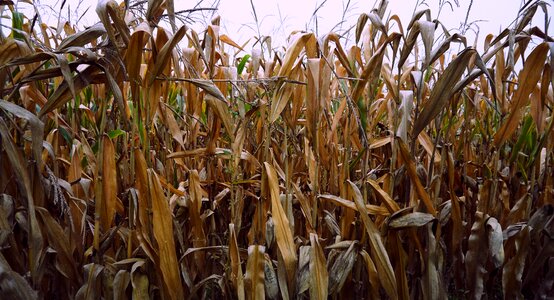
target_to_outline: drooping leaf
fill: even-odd
[[[494,139],[494,143],[497,147],[504,143],[512,134],[519,124],[522,114],[521,109],[529,100],[529,96],[534,89],[539,80],[542,73],[542,67],[544,64],[549,47],[547,43],[542,43],[533,50],[527,59],[519,75],[520,81],[513,97],[509,115],[500,128],[495,134]]]
[[[310,286],[310,299],[318,299],[322,300],[327,299],[328,295],[328,275],[326,267],[326,262],[322,247],[319,243],[317,235],[313,234],[310,234],[311,252],[311,257],[309,265],[311,275],[310,278],[311,281]]]
[[[415,139],[424,128],[444,109],[451,99],[455,92],[454,88],[456,83],[459,81],[465,70],[471,58],[476,52],[474,49],[468,48],[460,53],[456,59],[451,62],[436,82],[426,103],[422,104],[423,108],[414,123],[412,131],[412,138]]]
[[[265,247],[257,245],[252,245],[248,247],[248,258],[246,268],[245,281],[245,285],[246,299],[255,300],[265,299],[264,281],[265,279],[264,270],[265,258],[264,260]]]
[[[169,208],[169,204],[164,194],[157,174],[151,170],[148,170],[148,181],[150,192],[150,196],[152,200],[152,215],[153,235],[158,245],[159,257],[160,261],[158,267],[162,274],[164,290],[164,294],[170,299],[184,299],[183,283],[181,283],[177,257],[175,250],[175,244],[173,230],[172,214]]]
[[[292,279],[295,273],[297,261],[296,249],[288,219],[280,201],[279,185],[277,175],[274,168],[268,163],[264,161],[264,164],[270,191],[271,203],[271,211],[275,226],[275,231],[276,241],[284,261],[288,277]]]
[[[399,217],[391,217],[388,225],[392,228],[399,229],[403,229],[411,227],[419,227],[423,226],[427,224],[435,219],[432,214],[417,212],[413,212]]]
[[[394,299],[397,297],[397,285],[393,269],[387,252],[385,248],[379,231],[373,221],[369,217],[364,207],[361,193],[357,186],[352,182],[348,181],[354,202],[359,212],[365,228],[367,232],[375,264],[379,273],[382,274],[381,283],[388,296]]]

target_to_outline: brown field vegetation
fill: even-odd
[[[260,38],[249,55],[227,35],[220,34],[218,17],[201,33],[180,25],[171,1],[142,1],[143,11],[108,0],[96,7],[101,22],[81,32],[69,23],[58,30],[15,11],[11,1],[0,1],[11,17],[11,34],[0,41],[0,292],[3,299],[259,299],[268,298],[355,299],[542,298],[554,294],[554,137],[553,132],[554,42],[547,29],[528,25],[535,13],[549,10],[548,2],[528,1],[516,23],[497,36],[486,35],[483,52],[469,46],[464,36],[450,33],[424,9],[406,24],[394,15],[385,19],[386,0],[377,9],[359,17],[355,31],[355,44],[347,46],[338,34],[292,33],[289,47],[272,49],[270,38]]]

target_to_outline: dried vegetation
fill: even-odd
[[[385,19],[386,0],[376,9],[359,17],[355,31],[356,44],[345,49],[337,34],[294,33],[287,48],[271,49],[270,39],[261,39],[249,55],[228,36],[219,33],[218,17],[201,34],[178,24],[172,1],[143,1],[144,11],[126,11],[123,3],[100,1],[97,10],[101,22],[80,32],[67,23],[58,31],[14,11],[9,1],[0,1],[12,18],[12,33],[0,40],[0,293],[8,299],[128,299],[238,298],[391,299],[500,298],[541,298],[554,293],[554,141],[553,128],[554,44],[544,28],[528,26],[535,13],[548,10],[547,2],[528,1],[515,24],[497,36],[487,35],[483,52],[468,46],[464,36],[449,33],[439,21],[432,21],[428,9],[415,14],[407,26],[394,15]],[[169,19],[169,30],[158,24]]]

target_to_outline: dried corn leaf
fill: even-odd
[[[298,58],[301,50],[305,49],[306,55],[308,58],[312,58],[316,57],[317,53],[317,43],[315,35],[312,33],[305,33],[297,38],[288,49],[286,53],[280,70],[278,76],[281,77],[285,77],[289,76],[292,69],[293,65]]]
[[[379,276],[376,268],[374,263],[369,254],[365,250],[361,250],[360,253],[365,262],[366,270],[367,271],[369,280],[372,299],[378,299],[379,297],[379,289],[380,285]]]
[[[119,46],[121,44],[116,38],[116,33],[123,38],[122,45],[128,45],[129,41],[129,30],[124,20],[123,21],[120,17],[118,4],[113,0],[99,0],[96,7],[96,12],[104,27],[108,34],[108,36],[113,45]],[[113,26],[110,20],[110,16],[113,21]]]
[[[400,208],[396,202],[392,199],[390,195],[381,188],[377,182],[371,179],[366,180],[372,187],[379,196],[380,199],[383,203],[388,209],[391,214],[399,210],[400,210]]]
[[[26,110],[19,106],[7,101],[0,99],[0,109],[4,110],[14,115],[19,118],[25,119],[29,124],[31,131],[32,144],[33,156],[39,167],[39,170],[42,170],[42,148],[44,132],[44,123],[37,118],[34,114]]]
[[[399,108],[400,116],[400,123],[397,129],[396,135],[400,137],[404,142],[408,143],[408,125],[411,124],[411,117],[413,106],[413,91],[400,90],[400,94],[401,104]]]
[[[131,276],[129,272],[125,270],[119,270],[116,274],[113,280],[113,294],[114,300],[123,300],[128,298],[126,292],[126,291],[128,287],[131,282]]]
[[[240,300],[245,300],[245,293],[243,275],[238,245],[236,237],[235,228],[234,224],[230,223],[229,226],[229,253],[231,264],[231,280],[237,292],[237,298]]]
[[[80,276],[79,272],[76,267],[77,265],[73,257],[72,252],[71,245],[69,240],[63,229],[50,214],[45,208],[37,207],[38,214],[42,227],[46,232],[46,236],[48,240],[48,245],[56,251],[57,269],[64,275],[67,280],[71,280],[78,281]]]
[[[361,218],[368,235],[374,261],[377,269],[382,276],[381,281],[382,285],[388,296],[394,299],[397,298],[397,287],[394,273],[388,254],[384,246],[379,230],[369,217],[367,212],[364,208],[363,198],[359,189],[353,182],[348,181],[355,205],[360,213]]]
[[[175,243],[173,233],[172,213],[169,209],[169,205],[163,191],[157,174],[151,170],[148,170],[148,176],[150,195],[152,202],[152,213],[153,235],[158,245],[159,255],[159,263],[158,267],[162,274],[164,289],[164,295],[169,299],[184,299],[183,286],[181,282],[177,258],[175,250]]]
[[[177,32],[168,40],[160,50],[157,55],[155,60],[155,64],[153,68],[150,73],[148,80],[148,85],[151,86],[157,78],[167,66],[171,57],[172,57],[172,53],[175,47],[179,41],[183,38],[185,34],[187,29],[185,26],[181,26]]]
[[[224,102],[217,99],[211,95],[206,95],[205,98],[206,103],[214,110],[216,114],[222,121],[224,125],[227,132],[233,141],[235,136],[235,130],[234,125],[232,121],[232,117],[230,113],[228,105]]]
[[[459,81],[472,57],[476,52],[474,49],[468,48],[460,53],[456,59],[451,62],[436,82],[426,103],[424,103],[423,108],[414,123],[412,131],[412,137],[413,139],[417,138],[419,134],[446,106],[450,101],[456,91],[454,90],[455,84]]]
[[[404,229],[412,227],[421,227],[436,219],[433,215],[426,213],[417,212],[413,212],[408,214],[399,216],[391,216],[388,223],[389,227],[396,229]]]
[[[528,57],[518,77],[520,81],[517,89],[514,94],[510,108],[510,113],[507,119],[503,123],[500,129],[495,134],[494,139],[494,143],[497,147],[504,143],[512,134],[518,126],[522,116],[521,108],[529,101],[529,96],[537,84],[542,74],[542,66],[544,65],[549,46],[547,43],[542,43],[535,48]]]
[[[398,139],[396,141],[399,146],[400,154],[405,163],[407,167],[408,174],[411,180],[415,187],[416,192],[425,205],[427,209],[433,216],[437,215],[436,211],[427,192],[423,186],[421,182],[417,173],[415,163],[407,148],[406,144],[402,140]]]
[[[264,257],[264,285],[265,293],[269,299],[278,299],[279,289],[279,285],[276,273],[271,261],[267,253]]]
[[[352,201],[333,195],[324,194],[317,197],[328,200],[340,206],[348,208],[353,210],[358,211],[356,204]],[[390,215],[389,210],[385,207],[378,206],[369,204],[364,205],[368,214],[375,215],[387,216]]]
[[[21,276],[18,272],[13,271],[8,263],[4,257],[2,253],[0,253],[0,291],[2,291],[2,297],[5,297],[6,299],[19,300],[30,300],[39,299],[37,292],[33,290],[25,278]]]
[[[149,294],[149,287],[150,283],[147,275],[138,270],[145,265],[145,262],[141,260],[133,264],[131,271],[131,282],[133,290],[132,291],[132,299],[142,300],[146,300],[150,299]]]
[[[333,295],[339,293],[342,289],[347,279],[351,273],[353,267],[358,257],[358,249],[357,242],[352,242],[346,251],[342,251],[334,261],[329,269],[329,278],[328,282],[329,286],[329,294]],[[328,264],[332,261],[328,260]]]
[[[504,263],[504,254],[503,235],[501,226],[498,221],[498,220],[492,217],[487,220],[486,228],[488,236],[489,255],[492,259],[495,268],[500,268]]]
[[[25,196],[27,201],[26,203],[28,230],[27,244],[29,249],[29,268],[31,272],[32,279],[38,284],[40,273],[40,267],[43,256],[42,250],[43,248],[43,239],[37,219],[31,183],[30,175],[25,167],[26,165],[20,151],[18,149],[9,133],[8,128],[3,118],[0,116],[0,136],[2,140],[2,144],[6,152],[19,186]]]
[[[59,50],[63,50],[68,48],[77,46],[81,47],[95,40],[107,32],[103,24],[98,23],[86,29],[75,34],[71,35],[67,37],[62,41],[58,47]]]
[[[102,180],[102,200],[98,203],[100,215],[101,225],[104,232],[110,228],[116,212],[118,184],[117,183],[118,181],[116,169],[116,155],[115,148],[111,140],[108,136],[103,136],[102,142],[103,142],[102,148],[103,152],[102,165],[103,163],[101,176]]]
[[[310,233],[311,252],[310,257],[311,257],[309,265],[310,273],[310,299],[318,299],[322,300],[327,299],[328,295],[328,275],[326,267],[326,260],[324,255],[323,250],[318,240],[318,236],[314,233]]]
[[[288,219],[280,201],[279,185],[277,175],[274,168],[269,163],[264,162],[265,169],[267,173],[267,178],[269,186],[271,199],[271,211],[275,226],[275,231],[276,241],[284,261],[289,280],[290,281],[294,276],[296,269],[297,260],[296,249]]]
[[[485,230],[485,226],[488,216],[478,211],[475,216],[475,221],[471,229],[471,234],[468,240],[468,249],[466,255],[466,263],[465,261],[467,280],[467,286],[469,290],[471,299],[481,299],[484,292],[484,277],[487,272],[485,269],[488,255],[484,254],[489,252],[488,250],[487,235]]]
[[[531,227],[524,225],[514,238],[518,246],[516,252],[515,256],[507,260],[502,275],[502,286],[505,299],[525,299],[521,293],[523,270],[524,272],[525,262],[531,241],[530,237]]]
[[[64,81],[49,98],[47,103],[42,108],[39,113],[38,117],[41,118],[45,115],[58,108],[59,108],[65,104],[72,98],[72,94],[67,81]],[[73,82],[75,94],[79,93],[87,86],[92,82],[94,77],[100,74],[100,70],[96,67],[88,66],[85,70],[81,72],[73,78]]]
[[[265,299],[264,280],[265,282],[264,268],[265,262],[264,255],[265,251],[265,247],[258,245],[252,245],[248,247],[248,257],[246,269],[245,280],[244,279],[245,285],[246,299],[253,300],[261,300]]]

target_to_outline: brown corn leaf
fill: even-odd
[[[212,81],[200,79],[182,79],[183,81],[191,83],[196,86],[203,89],[206,92],[210,95],[227,104],[227,101],[225,97],[222,93]]]
[[[141,78],[140,73],[141,67],[143,60],[143,54],[142,50],[151,35],[150,28],[147,23],[142,22],[136,27],[134,32],[131,36],[128,48],[125,53],[124,61],[131,88],[131,92],[134,103],[139,103],[140,89],[144,78]]]
[[[267,178],[269,186],[271,199],[271,211],[275,227],[275,235],[278,247],[283,258],[288,276],[290,282],[294,276],[296,269],[297,260],[296,249],[288,219],[280,201],[279,185],[277,175],[274,168],[268,163],[264,162],[265,169],[267,173]]]
[[[393,215],[389,220],[388,226],[395,229],[403,229],[413,227],[421,227],[436,219],[433,215],[427,213],[417,212],[413,212],[408,214],[397,217]]]
[[[96,8],[96,12],[99,18],[103,24],[104,28],[107,32],[110,40],[114,45],[119,46],[120,44],[116,38],[116,32],[123,40],[123,45],[128,45],[129,41],[129,30],[124,20],[121,19],[118,13],[119,7],[117,3],[113,0],[102,0],[98,2]],[[110,20],[110,16],[113,21],[113,26]]]
[[[356,44],[359,43],[362,33],[365,27],[365,25],[369,19],[369,17],[366,13],[362,13],[358,18],[356,26],[355,37],[355,42]]]
[[[450,48],[450,43],[455,42],[461,43],[464,45],[464,49],[467,45],[467,42],[465,37],[456,33],[447,37],[445,40],[441,42],[441,44],[432,51],[431,56],[429,63],[429,65],[431,65],[442,55]]]
[[[26,279],[17,272],[13,271],[1,252],[0,253],[0,291],[2,291],[2,297],[7,299],[18,300],[32,300],[39,299],[37,292],[33,290],[29,284]]]
[[[502,276],[502,286],[505,299],[525,299],[521,293],[523,270],[524,272],[525,262],[531,241],[530,234],[531,230],[530,226],[523,225],[523,227],[514,238],[519,246],[516,253],[512,258],[508,260],[504,266]]]
[[[334,195],[322,194],[317,197],[328,200],[340,206],[348,208],[353,210],[358,211],[358,209],[354,202]],[[375,215],[387,216],[390,215],[389,210],[385,207],[378,206],[369,204],[364,205],[368,214]]]
[[[269,299],[278,299],[279,293],[279,284],[277,276],[271,260],[269,255],[265,254],[264,259],[264,285],[265,293]]]
[[[495,268],[500,268],[504,263],[504,254],[503,235],[501,226],[498,221],[498,220],[493,217],[491,217],[487,220],[486,229],[488,236],[489,254],[494,264]]]
[[[63,229],[50,214],[46,209],[37,206],[37,210],[41,225],[41,228],[46,231],[46,236],[48,240],[48,245],[56,251],[57,269],[64,275],[67,280],[71,280],[78,281],[80,276],[76,263],[73,257],[69,241]]]
[[[184,299],[183,283],[181,283],[180,274],[178,266],[178,262],[175,250],[175,244],[173,232],[173,216],[169,208],[169,204],[164,194],[157,174],[151,170],[148,170],[148,176],[150,195],[152,202],[152,211],[153,215],[152,220],[154,237],[158,245],[159,253],[159,263],[158,267],[161,273],[163,279],[164,293],[168,299]]]
[[[311,246],[299,246],[299,260],[297,272],[296,277],[296,291],[298,294],[302,294],[310,288],[310,281],[311,277],[310,273],[309,264],[311,256]]]
[[[15,39],[9,39],[0,45],[0,53],[3,53],[0,56],[0,67],[4,68],[3,67],[10,62],[17,58],[25,58],[31,55],[31,50],[27,44],[19,40]]]
[[[42,108],[39,113],[38,117],[41,118],[45,115],[67,103],[72,97],[72,94],[69,88],[67,81],[65,81],[59,85],[55,92],[50,96],[48,102]],[[81,72],[73,78],[74,89],[76,94],[80,93],[82,89],[89,85],[93,81],[92,78],[101,73],[99,69],[95,67],[88,66],[85,70]]]
[[[203,226],[203,222],[201,218],[202,198],[202,189],[199,175],[197,170],[192,170],[189,174],[189,188],[190,200],[189,211],[194,239],[193,240],[193,246],[197,248],[202,248],[207,246],[207,242],[205,232]],[[204,268],[205,260],[205,256],[203,252],[196,252],[195,255],[196,262],[200,269]]]
[[[312,137],[311,139],[315,141],[316,139],[318,122],[320,117],[320,113],[321,105],[320,99],[322,98],[320,95],[320,71],[321,59],[317,58],[307,59],[307,77],[308,81],[307,85],[306,108],[305,114],[307,123],[306,128],[308,132]]]
[[[148,86],[152,85],[156,79],[156,77],[160,75],[167,65],[174,49],[178,42],[183,38],[185,34],[187,29],[185,26],[181,26],[177,32],[168,40],[160,50],[156,57],[155,64],[153,69],[150,73],[148,80]]]
[[[275,122],[277,120],[288,103],[291,97],[293,91],[294,86],[285,84],[280,87],[280,89],[275,93],[271,103],[270,115],[269,119],[271,123]]]
[[[452,223],[453,227],[451,241],[452,239],[452,248],[457,249],[461,242],[463,235],[463,225],[462,216],[459,199],[454,190],[455,170],[453,155],[450,151],[448,154],[447,161],[448,179],[449,189],[452,197],[451,202],[452,209],[451,212]]]
[[[379,230],[369,217],[364,205],[361,193],[357,186],[349,180],[348,181],[355,205],[360,213],[361,218],[368,235],[374,261],[375,261],[377,269],[381,275],[381,283],[388,296],[394,299],[397,299],[397,287],[394,272],[389,257],[383,243]]]
[[[382,44],[375,52],[374,54],[369,60],[364,67],[362,74],[360,76],[360,80],[356,82],[352,92],[351,97],[353,101],[358,101],[368,82],[371,83],[378,77],[380,73],[384,55],[386,51],[385,51],[388,45],[388,41]]]
[[[248,257],[246,269],[245,280],[245,285],[246,299],[253,300],[261,300],[265,299],[264,281],[265,281],[264,269],[265,263],[264,255],[265,251],[265,247],[258,245],[252,245],[248,247]]]
[[[424,203],[428,211],[434,216],[438,215],[437,214],[433,204],[432,203],[429,195],[423,186],[421,182],[417,173],[415,163],[405,143],[402,140],[398,139],[396,141],[399,146],[400,154],[405,163],[407,167],[408,174],[411,180],[415,187],[416,192],[420,198]]]
[[[186,149],[183,142],[183,133],[180,129],[178,124],[174,116],[172,109],[163,102],[159,101],[159,110],[163,117],[165,122],[165,124],[168,128],[174,140],[180,145],[182,149]]]
[[[312,33],[306,33],[297,38],[289,47],[286,53],[280,70],[278,76],[281,77],[288,77],[296,60],[297,60],[301,50],[305,49],[306,54],[307,58],[316,58],[317,54],[316,36]]]
[[[79,46],[81,47],[95,40],[107,32],[103,24],[102,23],[98,23],[86,29],[75,34],[71,35],[67,37],[62,41],[58,47],[59,50],[63,50],[70,47]]]
[[[108,136],[103,136],[102,143],[103,156],[102,161],[103,164],[102,169],[102,194],[103,198],[100,207],[100,216],[102,229],[105,233],[110,228],[116,212],[117,195],[118,187],[117,182],[118,180],[116,170],[116,154],[114,146],[111,140]]]
[[[20,118],[24,119],[28,122],[31,129],[32,137],[32,142],[33,156],[40,170],[42,170],[42,148],[44,132],[44,123],[38,119],[35,115],[22,107],[7,101],[0,99],[0,108]]]
[[[349,246],[346,251],[342,251],[334,261],[329,270],[329,278],[328,282],[329,286],[329,294],[334,294],[339,293],[342,289],[347,279],[351,273],[353,267],[358,257],[358,246],[357,241],[348,241],[350,242]],[[332,261],[329,260],[328,263]]]
[[[413,49],[417,41],[417,38],[420,32],[419,26],[419,22],[417,22],[414,15],[408,27],[409,32],[407,37],[405,37],[405,41],[402,48],[400,53],[400,57],[398,63],[398,68],[401,69],[404,65],[409,56]]]
[[[468,240],[468,249],[466,255],[466,259],[465,263],[467,279],[467,286],[469,290],[471,299],[481,299],[484,291],[484,277],[487,272],[485,266],[488,257],[485,253],[489,252],[487,248],[487,235],[485,229],[485,224],[487,221],[488,216],[478,211],[475,216],[475,221],[471,229],[471,234]]]
[[[423,284],[424,298],[429,299],[443,299],[447,298],[441,278],[440,274],[439,265],[439,253],[440,247],[438,244],[434,234],[433,233],[432,227],[430,224],[426,226],[427,238],[426,264],[425,269],[425,273],[423,277]]]
[[[144,157],[139,148],[134,150],[135,165],[136,187],[139,193],[137,210],[138,212],[138,224],[139,230],[143,232],[143,236],[150,237],[150,232],[149,227],[151,223],[151,220],[148,213],[151,209],[151,203],[149,193],[149,187],[147,171],[147,165]]]
[[[224,34],[223,34],[219,36],[219,40],[222,42],[234,47],[242,51],[245,51],[242,47],[235,42],[228,36]]]
[[[432,140],[431,139],[428,134],[424,131],[421,131],[418,137],[418,140],[421,145],[426,151],[430,158],[432,156],[434,151],[434,164],[435,163],[440,163],[441,161],[441,155],[439,151],[435,151],[436,150]]]
[[[113,292],[114,300],[122,300],[127,299],[126,292],[128,286],[131,281],[131,276],[129,272],[125,270],[119,270],[116,274],[113,280]]]
[[[236,236],[234,223],[229,224],[229,254],[231,262],[231,280],[237,292],[237,298],[240,300],[245,300],[245,293],[242,268],[241,263],[239,251]]]
[[[380,199],[387,208],[391,214],[399,210],[400,210],[400,208],[396,202],[392,199],[390,195],[381,188],[377,182],[371,179],[366,180],[372,187],[379,196]]]
[[[104,271],[105,267],[99,264],[90,263],[83,266],[84,273],[87,280],[81,287],[77,292],[74,298],[79,300],[83,299],[87,299],[86,300],[99,298],[101,293],[100,282],[102,282],[98,279]]]
[[[326,267],[326,262],[322,247],[319,243],[317,234],[310,233],[311,253],[311,257],[309,265],[310,273],[311,274],[310,279],[311,280],[310,287],[310,299],[318,299],[322,300],[327,299],[328,295],[328,275]]]
[[[150,299],[148,291],[149,289],[149,281],[148,276],[139,270],[140,268],[144,268],[145,262],[142,260],[133,264],[131,271],[131,282],[133,290],[132,293],[132,299],[146,300]]]
[[[9,133],[8,128],[3,118],[0,116],[0,136],[2,139],[2,144],[10,162],[18,183],[27,200],[26,204],[27,216],[27,221],[29,225],[28,241],[27,242],[29,249],[29,268],[31,272],[32,279],[38,284],[40,270],[39,270],[41,262],[43,258],[42,250],[43,246],[43,239],[37,219],[31,183],[30,176],[27,170],[25,161]]]
[[[518,87],[513,96],[509,115],[500,128],[495,134],[494,141],[495,146],[498,147],[508,139],[516,129],[521,119],[522,115],[521,109],[529,100],[529,96],[534,89],[538,82],[542,73],[542,69],[544,64],[549,47],[548,43],[542,43],[535,48],[528,57],[519,76],[519,80]]]
[[[234,140],[235,134],[235,130],[234,125],[232,121],[232,117],[230,113],[228,105],[223,101],[217,99],[211,95],[206,95],[205,98],[206,103],[213,109],[216,114],[222,121],[227,132],[233,141]]]
[[[379,276],[377,270],[373,261],[370,256],[366,251],[362,249],[360,252],[361,255],[364,260],[369,280],[372,299],[378,299],[379,297],[379,289],[380,285]]]
[[[454,88],[456,83],[459,81],[465,70],[471,58],[476,51],[474,49],[468,48],[460,53],[456,59],[451,62],[436,82],[426,103],[424,103],[423,108],[414,123],[412,131],[412,137],[413,139],[417,138],[419,134],[447,105],[455,92]]]

